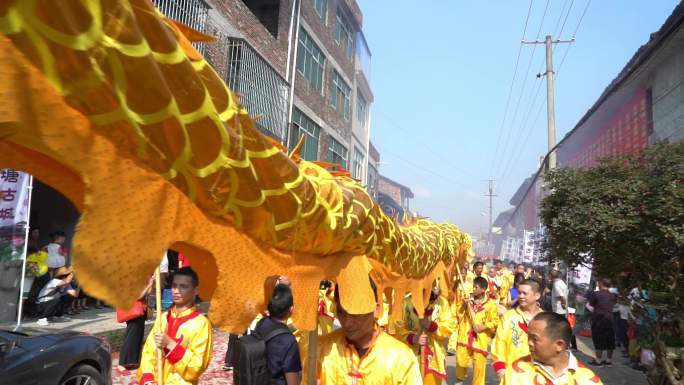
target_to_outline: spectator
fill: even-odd
[[[126,320],[126,329],[123,343],[121,348],[119,360],[118,370],[121,371],[136,369],[139,367],[144,338],[145,328],[145,322],[147,319],[147,304],[146,299],[152,289],[155,282],[154,277],[150,277],[147,285],[140,294],[138,301],[142,306],[143,314],[137,317]],[[119,318],[119,312],[116,317]]]
[[[29,235],[27,245],[27,255],[30,255],[36,253],[40,251],[40,232],[39,228],[32,228],[29,233]]]
[[[66,240],[66,236],[64,232],[59,230],[51,234],[52,242],[46,246],[48,254],[48,258],[47,263],[49,271],[52,272],[56,269],[66,266],[66,260],[68,253],[68,251],[65,245]]]
[[[556,270],[552,270],[549,275],[551,281],[551,285],[550,289],[551,293],[551,310],[555,313],[560,314],[565,316],[567,312],[568,288],[564,281],[560,277],[560,271]]]
[[[523,273],[517,272],[516,271],[513,282],[513,286],[510,290],[510,295],[511,303],[510,307],[513,308],[517,307],[518,303],[518,286],[519,286],[521,282],[525,280],[524,275]]]
[[[628,299],[624,295],[620,295],[618,299],[617,308],[618,306],[618,316],[615,321],[616,321],[616,341],[621,347],[623,351],[623,355],[628,358],[629,339],[627,334],[629,325],[629,321],[631,310]]]
[[[62,267],[55,269],[54,276],[41,290],[37,298],[38,306],[38,312],[39,319],[36,323],[40,326],[48,326],[48,318],[54,318],[58,321],[65,321],[69,319],[63,316],[64,310],[68,308],[74,297],[78,296],[78,291],[73,289],[71,285],[73,278],[72,268]]]
[[[610,283],[609,279],[604,278],[598,282],[599,291],[594,294],[590,301],[590,305],[593,309],[591,331],[596,357],[590,364],[597,366],[612,366],[612,358],[615,347],[615,333],[613,329],[613,309],[617,300],[615,295],[609,292]],[[603,362],[603,352],[607,351],[607,358]]]
[[[266,343],[266,352],[269,369],[272,375],[271,385],[297,385],[301,383],[302,365],[299,352],[299,347],[293,334],[289,332],[270,338]],[[287,322],[293,311],[293,298],[291,288],[285,283],[280,283],[275,287],[268,305],[268,316],[259,321],[255,329],[255,333],[261,336],[266,336],[277,329],[282,328],[288,329]]]

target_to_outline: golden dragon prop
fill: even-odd
[[[336,176],[317,164],[288,157],[279,147],[259,133],[245,109],[189,41],[198,35],[184,26],[163,17],[147,0],[104,0],[72,1],[0,0],[0,166],[24,170],[63,193],[80,211],[81,217],[73,245],[73,263],[80,282],[89,293],[117,306],[130,304],[166,249],[172,247],[188,255],[201,277],[201,296],[212,301],[210,316],[215,325],[241,331],[263,307],[266,277],[277,274],[292,276],[298,308],[316,308],[318,283],[324,276],[341,281],[343,306],[359,314],[375,307],[364,277],[371,270],[381,290],[392,287],[399,302],[407,291],[428,293],[434,279],[443,274],[470,249],[470,238],[452,225],[420,220],[406,227],[387,217],[359,184],[346,176]],[[315,312],[296,312],[297,325],[307,330],[315,327]],[[418,309],[423,309],[421,296],[416,294]]]

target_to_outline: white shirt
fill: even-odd
[[[551,378],[554,383],[558,382],[559,383],[565,383],[565,381],[559,381],[572,372],[573,373],[578,370],[578,362],[575,356],[568,350],[568,365],[559,376],[555,376],[549,371],[548,371],[544,365],[534,360],[534,365],[538,367],[543,371]]]
[[[57,284],[60,280],[56,279],[52,279],[40,290],[37,301],[39,303],[47,302],[53,299],[58,298],[62,295],[62,291],[60,289]]]
[[[61,245],[54,243],[51,243],[47,245],[48,256],[47,263],[47,268],[53,269],[65,266],[66,262],[65,258],[60,252]]]
[[[159,267],[160,273],[168,273],[169,271],[168,264],[169,266],[167,252],[165,252],[163,256],[162,260]]]
[[[631,312],[630,306],[623,304],[619,304],[617,305],[619,310],[620,316],[622,320],[629,320],[629,316]]]
[[[567,310],[561,305],[560,297],[565,297],[567,307],[568,288],[562,279],[554,279],[552,286],[551,300],[552,298],[552,311],[555,313],[565,315]]]

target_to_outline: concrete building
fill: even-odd
[[[633,153],[659,141],[678,142],[684,139],[684,3],[679,3],[658,31],[652,34],[648,42],[641,46],[617,76],[609,85],[571,131],[560,141],[557,150],[558,167],[590,167],[605,157]],[[542,164],[537,172],[523,182],[510,201],[513,208],[504,212],[496,222],[500,230],[497,252],[502,253],[515,249],[514,244],[527,244],[538,242],[544,232],[539,220],[538,210],[542,192]],[[538,256],[538,248],[534,243],[532,254]]]
[[[410,212],[410,199],[414,198],[414,194],[410,188],[382,175],[379,175],[378,188],[379,202],[382,202],[384,197],[388,198],[406,212]]]
[[[377,163],[370,159],[370,126],[373,95],[370,83],[371,54],[362,31],[363,14],[354,0],[155,0],[155,4],[168,16],[185,23],[201,32],[217,36],[217,41],[196,45],[212,66],[240,96],[240,100],[253,116],[258,116],[257,124],[260,130],[278,140],[291,149],[304,137],[305,143],[301,156],[307,160],[321,160],[339,164],[363,184],[368,184],[369,161],[377,172]]]

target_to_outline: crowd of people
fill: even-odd
[[[38,318],[37,325],[42,326],[48,326],[50,322],[61,322],[70,320],[69,315],[75,315],[92,308],[100,309],[104,306],[100,301],[87,295],[79,286],[74,276],[72,267],[68,264],[69,258],[69,252],[66,243],[66,235],[64,231],[59,230],[50,234],[50,242],[45,245],[41,245],[41,234],[39,228],[32,228],[29,233],[27,248],[27,274],[33,279],[27,300],[26,312],[31,316]]]
[[[552,270],[547,279],[523,265],[515,266],[512,272],[498,260],[490,268],[481,262],[460,266],[450,295],[441,291],[439,282],[435,282],[426,307],[420,311],[414,307],[411,293],[398,303],[402,306],[401,319],[394,319],[388,314],[387,297],[378,291],[369,276],[377,305],[375,311],[365,314],[351,314],[344,309],[340,300],[340,286],[327,280],[320,283],[319,323],[314,372],[319,385],[342,384],[442,384],[447,377],[446,356],[455,354],[457,385],[464,382],[470,370],[473,385],[485,385],[487,364],[491,363],[500,384],[601,384],[599,376],[579,362],[572,352],[573,326],[568,320],[568,290],[557,271]],[[244,385],[263,383],[291,385],[306,383],[309,363],[309,333],[298,330],[291,317],[296,310],[289,277],[281,276],[275,279],[267,308],[242,335],[230,335],[224,370],[231,372],[235,384]],[[161,326],[155,325],[144,343],[142,334],[136,334],[139,345],[125,354],[132,358],[123,369],[137,368],[140,385],[155,385],[157,350],[164,351],[164,384],[196,384],[209,363],[212,350],[212,329],[209,320],[197,310],[196,302],[199,279],[191,266],[180,266],[169,280],[173,296],[173,306],[161,316]],[[604,305],[601,290],[591,300],[601,314]],[[610,350],[610,341],[597,341],[597,352]],[[137,364],[134,349],[142,352]],[[606,325],[596,322],[597,332]],[[152,280],[140,297],[149,292]],[[548,309],[544,308],[544,297],[548,297]]]

